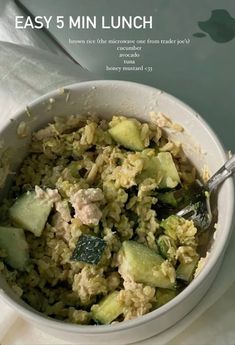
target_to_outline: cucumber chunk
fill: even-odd
[[[141,139],[140,130],[138,126],[135,121],[131,119],[127,119],[122,121],[113,127],[109,129],[109,132],[114,141],[118,143],[128,149],[136,151],[142,151],[144,148],[144,144],[142,140]]]
[[[143,283],[154,287],[169,288],[174,288],[174,282],[172,282],[168,276],[164,275],[161,269],[161,265],[165,260],[158,254],[144,245],[133,241],[124,241],[121,248],[120,253],[120,262],[119,271],[123,278],[129,277],[138,283]]]
[[[174,162],[172,156],[169,152],[161,152],[154,156],[150,157],[146,157],[144,167],[142,172],[141,173],[140,177],[143,179],[148,178],[152,178],[161,179],[159,186],[160,189],[167,188],[175,188],[180,181],[180,178]]]
[[[177,268],[176,271],[176,275],[177,279],[185,281],[188,283],[193,279],[193,275],[195,271],[198,264],[199,258],[199,256],[194,256],[196,257],[193,257],[191,262],[185,263],[181,262]]]
[[[71,260],[85,262],[91,264],[98,264],[101,258],[103,253],[106,246],[106,242],[102,239],[94,236],[86,235],[81,235],[79,238],[71,258]]]
[[[178,293],[177,290],[163,289],[157,289],[156,294],[156,307],[158,308],[163,305],[164,305],[175,297],[176,297],[177,293]]]
[[[102,324],[109,324],[113,321],[120,315],[122,314],[123,310],[123,306],[121,302],[119,301],[118,297],[119,293],[118,291],[114,291],[107,296],[101,300],[99,304],[93,305],[91,309],[92,317],[95,321],[97,321]]]
[[[6,262],[13,268],[20,270],[24,270],[27,264],[29,258],[29,254],[28,245],[25,238],[24,230],[20,228],[19,228],[0,226],[0,248],[4,249],[6,252]]]
[[[16,201],[10,209],[9,214],[10,220],[17,226],[19,226],[28,231],[32,232],[35,236],[39,237],[41,235],[44,228],[52,207],[52,203],[45,200],[41,200],[37,198],[35,192],[27,192],[18,199]]]

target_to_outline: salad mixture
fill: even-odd
[[[108,324],[135,318],[162,306],[182,291],[197,274],[201,261],[200,257],[201,235],[193,222],[176,215],[177,207],[187,199],[189,187],[196,177],[196,171],[185,156],[180,144],[170,141],[161,126],[173,124],[160,113],[153,115],[150,123],[141,123],[137,119],[115,116],[109,121],[93,117],[75,116],[55,118],[55,122],[33,133],[30,148],[18,172],[13,177],[13,182],[8,197],[2,204],[0,210],[0,270],[14,291],[27,303],[38,311],[56,319],[79,324]],[[174,125],[176,130],[183,130],[180,126]]]

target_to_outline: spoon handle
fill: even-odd
[[[207,190],[210,192],[215,189],[226,179],[232,175],[235,171],[235,155],[232,155],[232,157],[215,173],[208,181],[206,185]]]

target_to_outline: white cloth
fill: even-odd
[[[22,46],[11,43],[0,42],[0,91],[1,117],[7,117],[11,118],[11,115],[23,108],[31,101],[48,92],[63,86],[84,80],[90,79],[90,73],[84,70],[78,65],[63,57],[54,54],[42,49],[35,48],[28,46]]]
[[[15,30],[15,15],[25,15],[16,4],[13,0],[0,0],[0,41],[18,44],[22,45],[26,45],[30,47],[41,49],[51,52],[64,57],[65,55],[63,51],[49,38],[43,30],[37,30],[23,29]]]
[[[0,0],[0,98],[1,110],[0,117],[10,117],[29,102],[46,93],[62,86],[85,80],[95,79],[94,75],[91,77],[90,73],[74,62],[46,35],[44,31],[28,29],[20,30],[15,30],[15,15],[22,15],[22,12],[12,0]]]
[[[6,116],[10,117],[18,110],[37,97],[53,89],[75,82],[95,78],[71,61],[43,33],[37,33],[30,31],[14,31],[14,15],[20,13],[13,1],[1,0],[0,5],[0,98],[1,109],[0,119]],[[205,345],[235,345],[235,332],[233,325],[235,301],[235,269],[235,234],[233,234],[221,269],[213,285],[201,302],[192,312],[170,329],[151,339],[144,341],[138,344],[171,345],[194,345],[198,344]],[[57,339],[44,333],[35,326],[31,325],[22,319],[10,308],[4,302],[0,301],[0,342],[4,345],[15,345],[32,344],[36,345],[57,344],[70,344],[70,342]]]

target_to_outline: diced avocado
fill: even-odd
[[[139,176],[143,179],[148,178],[152,178],[161,179],[160,183],[159,184],[159,188],[175,188],[180,181],[179,175],[178,173],[172,157],[170,153],[168,152],[160,152],[155,156],[149,157],[145,157],[145,161],[143,170]]]
[[[76,161],[72,161],[68,166],[67,168],[73,177],[75,177],[75,178],[79,177],[79,172],[80,162]]]
[[[193,275],[195,271],[199,260],[199,256],[194,256],[196,257],[193,257],[191,262],[185,263],[181,262],[177,268],[176,271],[176,275],[177,279],[179,279],[185,281],[189,283],[193,278]]]
[[[159,186],[161,188],[173,188],[177,186],[177,185],[180,181],[179,175],[173,160],[171,153],[167,152],[159,152],[157,156],[160,162],[161,167],[163,172],[163,178]]]
[[[140,129],[139,129],[137,124],[134,120],[130,119],[128,119],[120,122],[116,125],[113,127],[109,129],[109,132],[114,141],[118,143],[128,149],[136,151],[142,151],[144,148],[144,144],[142,140],[141,141]]]
[[[28,245],[25,238],[24,230],[20,228],[19,228],[0,226],[0,248],[4,249],[6,252],[6,262],[13,268],[21,270],[24,270],[29,258],[29,254]]]
[[[19,226],[26,230],[31,231],[34,235],[39,237],[41,235],[44,228],[52,207],[52,203],[45,200],[41,200],[37,198],[35,192],[27,192],[18,199],[16,201],[10,209],[9,212],[9,216],[12,222],[17,226]]]
[[[95,321],[97,321],[102,324],[109,324],[113,321],[120,315],[122,314],[123,310],[123,306],[121,302],[119,301],[118,297],[119,293],[118,291],[114,291],[107,296],[101,300],[99,304],[93,305],[91,309],[92,317]]]
[[[174,283],[171,282],[169,277],[164,275],[161,269],[161,264],[165,261],[162,257],[153,250],[149,248],[142,244],[138,243],[134,241],[124,241],[121,248],[120,253],[120,261],[119,272],[124,278],[125,276],[129,277],[138,283],[143,283],[154,287],[169,288],[174,288]]]
[[[79,238],[71,258],[71,260],[85,262],[91,264],[98,264],[101,258],[103,253],[106,246],[106,242],[102,239],[94,236],[86,235],[81,235]]]
[[[167,218],[161,221],[160,226],[164,229],[164,233],[170,237],[175,241],[177,241],[177,227],[181,225],[185,221],[184,218],[174,215],[172,215]]]
[[[163,258],[167,259],[174,264],[176,256],[176,251],[177,249],[175,241],[170,237],[166,235],[162,235],[158,238],[157,242],[160,252]]]
[[[175,197],[174,192],[169,191],[169,192],[162,193],[158,193],[157,197],[160,202],[164,204],[169,205],[173,207],[177,207],[178,203],[177,199]]]
[[[163,177],[163,173],[161,168],[159,160],[157,157],[158,156],[145,156],[143,153],[144,162],[144,166],[142,171],[140,175],[140,179],[143,180],[147,178],[153,178],[158,180],[162,178]]]
[[[156,308],[158,308],[163,305],[164,305],[175,297],[176,297],[177,293],[177,290],[163,289],[157,289],[156,294]]]

